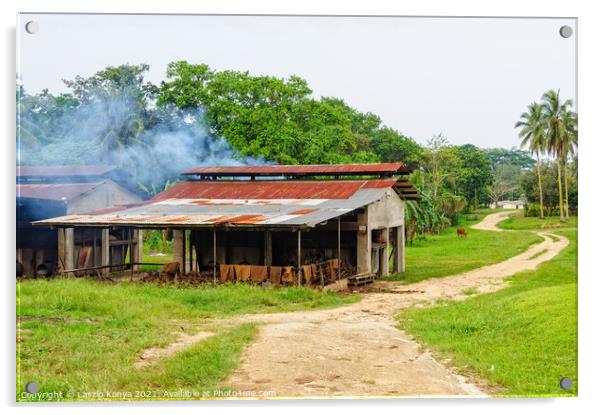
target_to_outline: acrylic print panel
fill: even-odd
[[[17,401],[116,401],[370,397],[576,396],[577,392],[577,182],[576,19],[281,16],[28,14],[18,16],[17,141]]]

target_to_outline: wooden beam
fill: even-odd
[[[302,256],[301,247],[301,231],[297,231],[298,238],[297,255],[298,263],[297,261],[298,269],[298,273],[297,271],[298,277],[298,285],[301,286],[301,254]]]
[[[267,230],[265,231],[264,232],[264,265],[267,266],[271,266],[272,264],[272,235],[271,231]]]
[[[216,230],[214,227],[213,232],[213,279],[214,285],[215,285],[217,281],[216,270],[216,265],[217,255],[216,251],[217,245],[216,234]]]
[[[108,227],[101,230],[101,266],[106,266],[110,265],[110,236]],[[109,268],[104,268],[102,272],[105,276],[109,274],[110,270]]]
[[[337,278],[339,281],[341,278],[341,223],[340,216],[336,219],[338,219],[337,240],[337,254],[338,264],[337,269],[338,273]]]

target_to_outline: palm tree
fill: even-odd
[[[564,156],[564,139],[567,134],[566,126],[563,114],[568,111],[568,107],[572,104],[570,100],[562,104],[560,99],[558,91],[551,90],[542,95],[543,105],[543,116],[547,130],[547,148],[548,152],[556,157],[558,173],[557,179],[559,195],[560,221],[565,221],[565,214],[563,201],[562,180],[562,164]]]
[[[565,182],[564,186],[565,194],[565,205],[566,217],[569,218],[568,188],[569,184],[568,178],[569,174],[568,167],[568,159],[570,155],[573,159],[576,155],[578,142],[577,123],[578,123],[577,114],[569,110],[572,103],[569,99],[565,102],[566,108],[561,117],[565,127],[565,133],[562,139],[562,152],[564,168],[564,178]]]
[[[519,135],[522,139],[521,148],[528,146],[530,152],[536,155],[537,163],[537,172],[540,204],[540,218],[544,218],[543,209],[543,196],[540,163],[540,154],[546,150],[546,132],[542,115],[542,106],[535,102],[528,106],[528,111],[521,114],[520,119],[515,125],[515,128],[521,128]]]

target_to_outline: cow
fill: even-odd
[[[170,263],[165,263],[163,266],[163,272],[173,278],[178,277],[176,276],[181,275],[180,267],[180,263],[178,262],[168,262]]]
[[[458,238],[464,236],[462,237],[467,237],[467,233],[465,229],[466,228],[460,227],[456,229],[457,236]]]

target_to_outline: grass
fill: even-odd
[[[359,296],[348,296],[296,287],[269,289],[243,284],[222,285],[217,287],[179,288],[129,283],[107,284],[83,278],[65,279],[19,281],[17,315],[21,320],[18,325],[20,340],[17,346],[17,400],[110,400],[160,398],[164,396],[85,396],[94,391],[133,391],[150,390],[156,393],[182,388],[202,394],[217,387],[238,363],[240,353],[256,331],[253,325],[242,325],[231,327],[215,326],[216,335],[151,367],[135,369],[133,364],[143,350],[153,347],[164,347],[175,340],[179,332],[194,333],[200,330],[199,325],[206,324],[208,318],[217,318],[250,313],[271,312],[330,307],[356,301]],[[40,386],[40,392],[60,392],[63,396],[23,396],[25,382],[36,381]]]
[[[553,231],[557,229],[577,228],[577,217],[570,217],[566,222],[561,222],[559,216],[551,217],[545,217],[543,220],[538,217],[526,217],[519,216],[515,217],[511,217],[499,223],[498,226],[503,229],[516,230],[546,230]]]
[[[448,276],[503,261],[524,251],[532,244],[542,241],[540,237],[530,232],[497,232],[483,231],[469,228],[469,226],[477,223],[489,214],[503,209],[481,209],[469,215],[462,216],[458,225],[467,228],[468,238],[458,238],[456,234],[456,227],[451,227],[436,235],[428,235],[425,240],[416,241],[412,246],[406,247],[406,272],[395,274],[382,279],[400,281],[406,283],[414,283],[425,279]]]
[[[461,293],[465,295],[468,296],[474,295],[478,293],[478,289],[475,287],[469,287],[471,288],[464,289]]]
[[[451,364],[464,373],[487,381],[497,394],[505,396],[577,396],[577,233],[575,229],[562,229],[554,232],[570,239],[570,245],[553,259],[542,264],[534,271],[523,272],[510,277],[511,287],[492,293],[475,296],[461,302],[444,303],[432,308],[411,308],[400,315],[400,328],[412,333],[422,344],[434,350],[437,355],[451,359]],[[516,218],[512,225],[519,229],[528,229],[533,226],[531,218]],[[561,377],[568,377],[574,381],[573,387],[566,391],[558,387]]]

